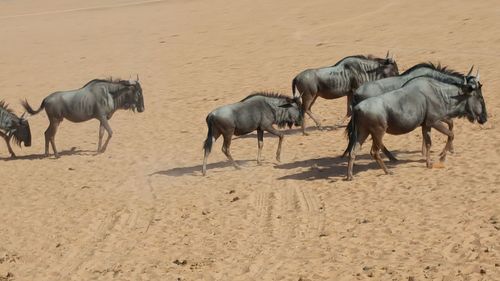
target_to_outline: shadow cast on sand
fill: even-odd
[[[323,157],[321,158],[313,159],[278,165],[273,168],[281,169],[309,168],[308,170],[293,174],[280,177],[278,180],[284,180],[288,179],[297,180],[318,180],[331,179],[335,181],[340,180],[335,178],[344,179],[347,173],[347,158],[335,157]],[[374,169],[378,169],[382,171],[376,161],[369,155],[362,154],[356,157],[357,160],[370,160],[366,163],[360,163],[357,161],[354,166],[354,174],[361,172]],[[425,162],[424,159],[415,160],[407,159],[391,162],[384,158],[384,162],[389,168],[393,168],[400,164],[420,162]]]
[[[323,126],[323,130],[320,130],[316,127],[310,127],[306,128],[306,132],[317,131],[325,132],[328,131],[333,131],[347,127],[342,125],[340,126]],[[289,129],[281,130],[281,132],[285,135],[302,135],[302,129],[300,128],[292,128],[294,129]],[[241,138],[243,139],[250,138],[257,138],[257,134],[258,133],[254,132],[252,133],[236,137],[233,139],[237,139]],[[264,136],[265,137],[271,137],[273,138],[278,137],[265,131]]]
[[[33,160],[46,159],[56,159],[53,154],[48,155],[50,156],[45,156],[45,154],[29,154],[31,155],[27,155],[17,156],[13,158],[11,157],[0,158],[1,161],[7,161],[26,160]],[[77,155],[97,155],[96,151],[75,149],[77,148],[75,147],[74,147],[69,150],[61,151],[60,150],[59,155],[60,157],[64,156]]]
[[[187,175],[193,175],[197,172],[201,173],[203,165],[194,165],[196,166],[179,167],[161,171],[159,171],[149,174],[149,176],[157,175],[161,175],[177,177]],[[207,173],[209,173],[211,169],[222,168],[233,167],[232,163],[228,161],[222,161],[215,163],[207,164]],[[240,166],[244,167],[247,163],[256,160],[236,160],[235,162]]]

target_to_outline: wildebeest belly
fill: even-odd
[[[405,134],[410,132],[421,126],[424,117],[410,110],[406,112],[401,112],[397,114],[389,113],[387,117],[387,127],[386,132],[390,134],[396,135]]]
[[[316,94],[319,96],[325,99],[335,99],[347,96],[347,92],[334,91],[330,90],[321,90]]]
[[[256,130],[256,127],[255,129],[241,128],[235,128],[234,133],[234,135],[239,136],[248,134]]]

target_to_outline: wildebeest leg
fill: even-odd
[[[431,142],[431,138],[430,133],[431,127],[427,126],[422,126],[422,132],[423,140],[425,147],[426,164],[427,168],[432,168],[432,164],[430,156]]]
[[[394,157],[392,153],[385,147],[385,145],[381,148],[383,152],[388,158],[391,162],[395,162],[399,160],[398,159]]]
[[[281,162],[280,156],[281,154],[281,150],[282,144],[284,137],[283,133],[282,133],[274,128],[275,127],[270,126],[270,127],[264,129],[270,133],[279,137],[279,141],[277,150],[276,155],[276,160],[279,162]]]
[[[447,144],[447,148],[450,153],[454,153],[453,140],[454,137],[452,137],[448,136]],[[453,130],[454,126],[453,119],[445,119],[441,121],[445,123],[449,126],[448,127],[449,131],[453,134]]]
[[[338,122],[336,126],[340,126],[346,122],[349,117],[351,117],[352,113],[351,102],[352,104],[352,94],[348,94],[347,97],[347,112],[343,119],[339,122]]]
[[[372,146],[370,153],[372,157],[376,160],[379,165],[384,171],[387,174],[392,174],[392,172],[388,170],[388,169],[384,163],[379,153],[381,148],[384,147],[382,140],[384,133],[385,132],[376,132],[371,134],[373,139]]]
[[[210,148],[205,148],[204,155],[204,157],[202,171],[203,176],[207,175],[206,174],[206,168],[208,157],[210,153],[211,147],[210,145]],[[213,129],[212,142],[212,143],[216,143],[215,142],[218,138],[220,136],[220,132],[215,128]]]
[[[232,135],[229,135],[223,134],[224,142],[223,141],[222,151],[231,162],[236,169],[240,169],[239,165],[237,165],[237,164],[232,157],[230,152],[230,148]]]
[[[348,167],[346,180],[351,181],[353,178],[353,167],[357,151],[358,151],[363,143],[364,143],[368,136],[368,132],[367,131],[360,128],[357,133],[357,138],[355,142],[351,152],[349,154]]]
[[[260,165],[261,165],[261,153],[263,145],[263,139],[264,131],[260,129],[257,129],[258,147],[257,164]]]
[[[99,147],[100,145],[102,136],[101,133],[102,128],[103,128],[107,131],[108,135],[108,136],[104,144],[100,150],[98,146],[98,153],[104,153],[111,138],[112,138],[113,132],[106,117],[104,117],[99,119],[100,121],[100,134]]]
[[[440,162],[444,162],[446,159],[447,150],[448,151],[451,149],[449,148],[452,144],[452,142],[454,138],[454,134],[452,131],[445,127],[444,123],[442,122],[437,122],[436,124],[432,125],[433,128],[444,134],[448,136],[448,140],[443,150],[440,154]]]
[[[12,135],[10,136],[8,136],[2,132],[0,132],[0,135],[6,142],[8,150],[11,155],[11,158],[15,158],[16,156],[14,152],[11,147],[10,142],[10,141],[12,137]]]
[[[302,96],[302,106],[303,112],[310,116],[316,124],[316,125],[320,130],[322,129],[321,124],[321,123],[312,112],[311,109],[312,106],[316,100],[318,96],[314,94],[314,97],[308,93],[304,93]],[[306,121],[305,115],[302,121],[302,127],[303,135],[309,135],[305,132],[306,124],[305,119]]]
[[[54,153],[54,157],[59,158],[59,155],[56,148],[55,141],[55,135],[57,131],[59,125],[62,120],[54,118],[50,118],[49,121],[49,126],[45,132],[45,156],[49,156],[49,141],[51,145]]]

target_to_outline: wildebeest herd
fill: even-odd
[[[440,156],[440,162],[444,162],[448,151],[453,152],[453,118],[465,117],[471,122],[477,121],[483,125],[488,119],[478,71],[472,76],[473,67],[464,74],[430,63],[417,64],[400,74],[395,60],[387,54],[385,58],[378,58],[371,56],[348,56],[330,67],[303,70],[292,81],[293,98],[271,93],[255,93],[237,103],[220,107],[208,114],[206,119],[208,132],[204,147],[205,151],[202,172],[205,176],[207,159],[213,143],[222,134],[224,139],[222,151],[237,169],[238,167],[230,154],[231,135],[243,135],[257,130],[258,146],[257,161],[260,165],[261,150],[263,145],[263,132],[267,131],[279,137],[279,142],[276,158],[279,162],[283,138],[283,134],[272,127],[273,123],[279,127],[300,125],[305,136],[305,114],[309,115],[320,129],[322,128],[318,118],[312,113],[311,108],[318,97],[333,99],[347,96],[347,113],[346,118],[351,117],[346,130],[349,142],[343,156],[348,156],[347,180],[353,180],[353,166],[357,151],[369,136],[373,137],[370,153],[386,174],[390,174],[379,153],[381,149],[392,162],[397,160],[383,144],[383,137],[385,133],[396,135],[409,133],[418,127],[422,127],[423,141],[422,152],[426,157],[427,167],[431,168],[430,150],[431,146],[430,130],[433,128],[448,136],[448,140]]]
[[[466,117],[469,121],[484,124],[487,120],[486,108],[482,93],[478,70],[472,76],[473,66],[466,75],[432,63],[417,64],[400,74],[395,60],[387,54],[385,58],[358,55],[345,57],[333,66],[302,71],[292,81],[292,97],[270,92],[256,92],[236,103],[220,107],[209,113],[206,119],[208,131],[204,146],[203,175],[205,175],[207,162],[213,144],[222,134],[223,140],[222,151],[235,168],[240,168],[231,156],[230,147],[233,134],[238,136],[257,131],[258,146],[257,163],[261,164],[264,131],[279,137],[276,160],[280,161],[283,133],[273,127],[302,126],[302,133],[306,136],[305,113],[311,117],[318,128],[322,129],[318,118],[310,110],[318,97],[333,99],[347,96],[347,118],[351,117],[346,129],[348,144],[343,156],[348,156],[347,180],[353,180],[353,167],[357,151],[370,135],[373,140],[370,153],[386,174],[390,173],[379,154],[381,149],[392,162],[397,160],[383,144],[384,133],[396,135],[409,133],[418,127],[422,128],[423,141],[422,152],[425,156],[427,167],[432,167],[430,156],[431,140],[430,133],[431,127],[448,136],[446,144],[440,155],[440,163],[445,161],[447,152],[453,152],[453,118]],[[44,98],[38,110],[34,110],[25,99],[21,105],[32,116],[44,109],[50,122],[45,134],[45,155],[49,156],[49,143],[52,147],[55,157],[59,157],[55,142],[55,136],[59,123],[66,119],[76,123],[96,118],[100,123],[97,153],[105,152],[113,132],[108,122],[118,108],[144,112],[144,99],[138,76],[136,80],[93,79],[77,90],[56,92]],[[0,134],[5,140],[11,156],[16,157],[9,143],[13,139],[18,145],[31,146],[31,136],[29,124],[24,115],[17,117],[2,100],[0,104]],[[105,129],[108,134],[106,141],[102,144]]]

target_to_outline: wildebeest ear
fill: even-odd
[[[289,108],[293,106],[291,103],[287,103],[282,105],[281,105],[278,107],[285,108]]]

